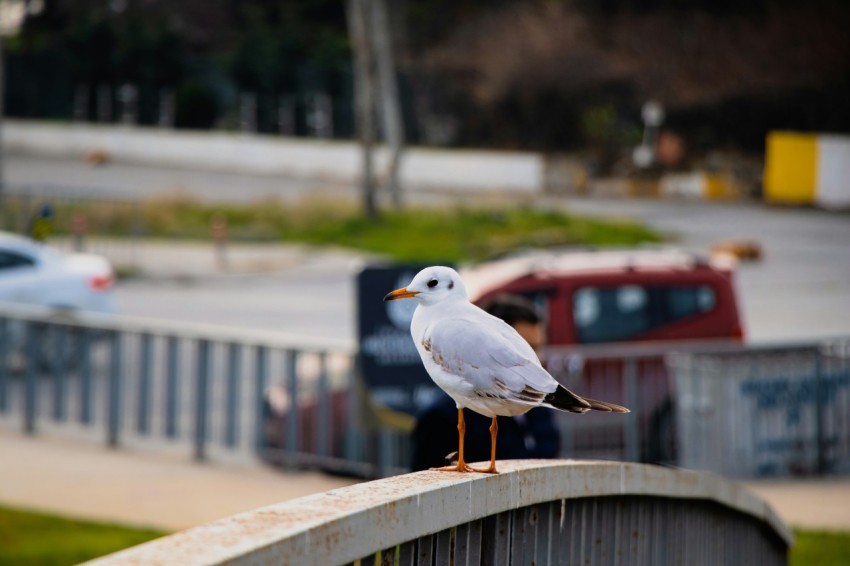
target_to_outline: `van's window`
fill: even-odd
[[[627,340],[654,329],[713,309],[717,298],[709,285],[689,286],[651,286],[625,285],[617,287],[582,287],[575,292],[573,298],[573,316],[579,343],[595,343]]]

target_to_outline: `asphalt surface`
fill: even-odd
[[[825,338],[850,337],[850,221],[849,215],[802,209],[785,209],[753,204],[713,204],[686,202],[572,200],[553,203],[576,211],[609,216],[628,216],[645,222],[671,236],[677,246],[705,254],[713,244],[728,240],[754,241],[762,248],[762,260],[740,263],[735,279],[748,341],[755,343],[809,341]],[[146,244],[141,278],[121,282],[115,290],[121,310],[128,314],[303,333],[318,337],[327,336],[348,339],[355,338],[355,276],[369,259],[365,254],[311,250],[299,247],[278,246],[258,247],[233,245],[228,251],[233,263],[228,271],[213,267],[214,251],[210,244]]]

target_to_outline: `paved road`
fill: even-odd
[[[850,336],[850,215],[800,208],[779,208],[750,203],[715,203],[652,200],[561,198],[538,202],[539,206],[556,207],[593,215],[635,218],[675,237],[682,247],[703,253],[714,243],[727,239],[752,239],[762,244],[765,256],[762,262],[741,265],[737,279],[749,338],[755,342],[804,340],[833,336]],[[162,276],[161,262],[179,267],[166,276],[126,282],[118,287],[118,297],[124,313],[269,329],[297,330],[316,336],[353,337],[353,276],[360,267],[360,257],[345,258],[292,253],[288,251],[255,251],[248,254],[258,265],[241,270],[242,275],[220,274],[214,269],[199,269],[198,264],[209,265],[211,254],[202,249],[193,257],[161,249],[145,254],[146,269]],[[10,184],[49,184],[66,186],[104,196],[136,198],[179,187],[210,200],[251,200],[267,196],[295,198],[321,191],[350,196],[353,189],[312,181],[264,176],[234,175],[112,164],[97,169],[78,161],[49,159],[12,155],[7,160],[7,178]],[[410,195],[412,201],[446,200],[454,197],[418,192]],[[276,259],[282,254],[288,259],[283,262]]]
[[[307,249],[297,246],[232,246],[229,252],[229,269],[223,272],[215,264],[211,246],[188,244],[183,245],[155,244],[146,245],[144,277],[122,281],[117,285],[116,296],[120,311],[130,315],[295,333],[312,337],[350,340],[355,336],[354,277],[367,260],[364,254]],[[177,260],[164,266],[166,259],[175,256]]]
[[[805,209],[783,209],[747,204],[713,204],[676,202],[579,200],[554,203],[572,210],[601,215],[628,216],[644,221],[674,237],[681,247],[705,253],[713,243],[730,238],[751,239],[761,243],[765,254],[761,261],[741,264],[736,278],[748,337],[753,342],[797,341],[850,335],[850,216]],[[368,259],[358,254],[310,252],[302,248],[270,247],[260,251],[234,247],[233,257],[256,255],[239,274],[217,272],[211,262],[213,251],[206,246],[195,247],[195,259],[180,261],[166,274],[159,265],[176,252],[170,245],[146,252],[150,272],[158,276],[122,282],[116,291],[122,310],[130,314],[299,332],[314,336],[355,337],[354,277]],[[206,270],[196,264],[206,262]]]
[[[348,192],[350,188],[319,181],[273,176],[219,173],[163,167],[154,168],[138,165],[111,163],[96,168],[80,160],[44,158],[13,154],[6,157],[5,168],[6,182],[12,187],[51,187],[108,199],[136,199],[149,197],[162,192],[180,190],[216,201],[245,201],[271,197],[286,198],[296,198],[319,191],[336,194]]]

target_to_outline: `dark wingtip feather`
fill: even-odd
[[[607,402],[584,398],[584,399],[590,406],[594,410],[602,411],[606,412],[623,413],[630,413],[630,410],[628,408],[615,404]]]
[[[575,394],[564,387],[559,385],[555,391],[546,395],[543,402],[548,404],[554,408],[565,411],[577,413],[584,413],[590,410],[619,413],[628,413],[631,411],[625,407],[615,404],[581,397]]]
[[[577,413],[583,413],[588,411],[592,408],[590,404],[582,398],[560,385],[558,385],[557,389],[553,392],[546,395],[543,401],[554,408],[565,411]]]

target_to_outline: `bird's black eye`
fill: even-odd
[[[437,286],[438,285],[438,281],[435,279],[431,279],[427,284],[427,285],[429,288],[433,288]]]

